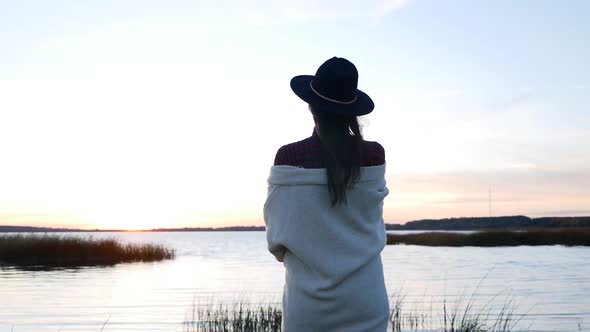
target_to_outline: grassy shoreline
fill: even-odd
[[[590,228],[570,229],[559,229],[553,230],[543,229],[515,231],[505,230],[500,230],[478,231],[473,233],[467,234],[447,232],[431,232],[408,234],[387,233],[387,245],[399,245],[403,244],[408,245],[435,246],[461,247],[466,246],[489,247],[512,246],[519,246],[523,245],[528,246],[553,245],[578,246],[590,246]]]
[[[70,267],[98,265],[112,265],[125,262],[151,262],[175,258],[175,251],[158,244],[126,244],[114,239],[95,239],[91,237],[44,235],[18,235],[0,235],[0,265],[31,267],[35,266],[62,267]]]
[[[505,332],[526,331],[528,330],[516,327],[527,314],[516,314],[514,304],[509,300],[505,300],[502,304],[494,305],[490,302],[477,309],[474,304],[474,295],[467,299],[460,297],[454,301],[445,301],[439,313],[420,312],[413,309],[408,309],[405,296],[397,294],[390,297],[390,313],[388,321],[388,332],[411,332],[426,331],[449,332]],[[183,324],[183,332],[281,332],[282,312],[280,305],[263,304],[259,305],[249,303],[239,302],[235,303],[199,306],[193,305],[186,315]]]

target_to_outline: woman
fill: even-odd
[[[321,65],[314,76],[306,75],[293,77],[291,87],[295,94],[308,103],[316,125],[310,138],[283,146],[278,151],[268,179],[269,187],[264,209],[268,249],[287,268],[283,296],[283,332],[386,331],[389,317],[389,306],[380,254],[386,243],[386,237],[382,214],[384,197],[388,194],[385,179],[385,160],[383,148],[378,143],[363,141],[356,116],[369,114],[375,106],[369,96],[357,89],[358,73],[352,62],[342,58],[332,58]]]

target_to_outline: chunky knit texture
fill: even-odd
[[[386,243],[386,235],[382,216],[384,199],[388,193],[385,180],[385,164],[378,166],[362,167],[359,181],[347,191],[348,204],[331,208],[325,169],[308,169],[291,166],[272,166],[268,181],[268,193],[264,208],[264,218],[266,226],[268,248],[278,261],[284,263],[286,270],[285,286],[283,296],[283,332],[321,332],[340,331],[369,332],[386,331],[389,314],[389,306],[380,254]]]

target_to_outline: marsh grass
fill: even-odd
[[[480,231],[468,234],[458,233],[434,232],[407,234],[387,234],[387,244],[393,245],[404,244],[409,245],[458,247],[467,246],[492,247],[501,246],[517,246],[524,245],[528,246],[549,245],[582,246],[590,246],[590,228],[582,229],[563,229],[551,230],[547,229],[516,231],[502,230]]]
[[[432,305],[430,312],[406,309],[406,300],[404,295],[395,295],[390,298],[390,331],[394,332],[423,331],[450,332],[501,332],[528,331],[521,329],[517,329],[517,325],[526,314],[515,314],[512,299],[507,299],[499,306],[495,301],[498,295],[494,296],[485,304],[476,310],[474,303],[476,291],[466,301],[464,296],[460,296],[454,301],[449,301],[445,295],[441,310],[438,314],[432,312]]]
[[[504,332],[529,331],[516,328],[517,323],[527,314],[517,315],[513,312],[514,306],[511,300],[505,301],[498,311],[493,313],[492,300],[476,311],[473,304],[475,294],[474,292],[466,303],[463,296],[459,297],[457,301],[450,303],[445,299],[440,315],[406,309],[406,297],[400,294],[392,296],[390,300],[389,332]],[[198,305],[194,303],[186,315],[182,325],[182,332],[281,332],[282,312],[277,304],[262,305],[241,301],[231,304],[214,304]],[[107,319],[100,327],[100,331],[105,331],[110,319]],[[580,321],[577,328],[582,332],[582,326]],[[11,331],[15,331],[13,325]]]
[[[225,305],[221,304],[215,305],[197,306],[193,304],[192,310],[183,323],[183,332],[249,332],[253,331],[260,332],[277,332],[281,330],[282,313],[280,309],[275,306],[270,305],[262,306],[251,305],[244,302],[240,302],[232,305]]]
[[[114,239],[96,239],[89,237],[46,235],[19,235],[0,235],[0,265],[32,267],[38,266],[71,267],[93,265],[112,265],[124,262],[150,262],[175,258],[174,250],[155,244],[126,244]]]
[[[514,306],[511,300],[507,300],[498,308],[493,306],[494,297],[487,304],[476,310],[474,304],[475,292],[467,301],[462,295],[455,302],[448,302],[446,296],[441,311],[438,315],[431,312],[424,312],[408,308],[406,297],[400,293],[390,298],[389,331],[396,332],[425,331],[448,332],[507,332],[524,331],[515,329],[517,324],[524,315],[516,315],[513,310]],[[236,304],[222,304],[198,306],[194,304],[183,322],[183,332],[281,332],[282,310],[276,305],[259,305],[240,302]]]
[[[514,312],[514,307],[511,300],[505,301],[495,314],[492,314],[491,302],[487,303],[478,311],[474,310],[473,296],[465,303],[460,299],[456,306],[450,308],[446,300],[443,307],[443,313],[442,332],[507,332],[516,331],[516,326],[525,315],[516,315]]]

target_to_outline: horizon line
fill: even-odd
[[[196,226],[174,227],[162,227],[146,229],[111,229],[89,228],[73,228],[61,227],[41,226],[19,225],[4,225],[0,224],[0,228],[5,227],[13,227],[55,231],[74,232],[144,232],[167,231],[219,231],[235,229],[243,229],[244,231],[261,229],[266,227],[263,225],[238,225],[218,227],[204,227]],[[439,221],[457,219],[470,219],[474,218],[481,219],[491,219],[511,217],[525,217],[533,220],[547,218],[560,218],[564,219],[569,218],[590,218],[590,215],[586,216],[582,215],[576,216],[554,216],[532,217],[525,215],[507,215],[503,216],[490,216],[452,217],[433,219],[435,218],[426,218],[407,221],[404,223],[394,223],[384,222],[385,225],[398,225],[402,226],[408,223],[418,221]]]

